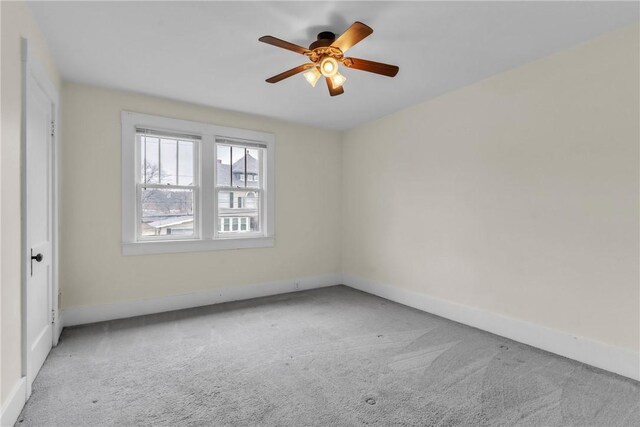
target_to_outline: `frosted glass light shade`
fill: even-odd
[[[322,75],[320,71],[316,68],[318,67],[313,67],[313,68],[303,74],[308,83],[314,87]]]
[[[322,74],[326,77],[333,77],[338,71],[338,63],[336,59],[332,57],[327,56],[322,59],[320,63],[320,70]]]
[[[339,73],[339,72],[335,72],[337,73],[333,76],[331,78],[333,88],[338,88],[342,86],[346,81],[346,77]]]

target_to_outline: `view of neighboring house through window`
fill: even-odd
[[[140,130],[137,134],[141,164],[138,188],[139,236],[143,238],[155,236],[172,237],[194,237],[194,215],[198,189],[197,176],[194,172],[196,161],[196,145],[200,138],[196,136],[176,135]]]
[[[262,166],[262,158],[265,147],[255,144],[247,145],[219,139],[216,143],[216,152],[217,162],[216,166],[217,220],[217,232],[222,236],[234,233],[256,233],[261,231],[261,224]]]

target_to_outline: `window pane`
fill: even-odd
[[[217,185],[220,186],[226,187],[230,186],[231,180],[231,167],[230,169],[231,161],[231,147],[227,145],[223,145],[219,144],[217,147]]]
[[[260,188],[260,166],[262,149],[256,148],[247,148],[240,146],[217,144],[217,180],[218,186],[224,186]],[[245,173],[245,165],[246,167],[246,176]]]
[[[245,187],[244,171],[245,173],[245,148],[232,146],[231,148],[232,168],[232,186],[237,187],[235,186]]]
[[[177,141],[172,139],[161,139],[161,184],[166,184],[177,185]]]
[[[194,159],[193,157],[194,143],[190,141],[178,141],[178,185],[193,185],[193,171]]]
[[[260,149],[247,149],[247,176],[248,174],[247,183],[247,187],[259,187],[260,185],[259,177],[260,169]]]
[[[193,190],[179,189],[169,189],[143,188],[141,195],[141,236],[194,236],[193,198]]]
[[[218,226],[218,231],[222,233],[227,232],[260,232],[260,215],[259,192],[255,191],[249,191],[239,190],[237,191],[222,191],[218,192],[218,215],[220,219]],[[228,220],[229,227],[226,226]]]
[[[140,151],[142,160],[141,181],[143,183],[151,183],[155,184],[159,183],[159,142],[158,138],[154,138],[142,136],[140,139],[141,143],[141,149]]]

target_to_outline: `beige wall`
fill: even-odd
[[[63,308],[103,304],[194,292],[215,288],[327,274],[338,274],[340,269],[339,207],[341,187],[341,142],[339,133],[147,96],[75,84],[65,83],[63,88],[62,157],[61,179],[62,195],[61,205],[60,280]],[[274,248],[266,248],[123,257],[121,253],[121,135],[120,114],[122,110],[146,113],[274,133],[276,137],[276,244]]]
[[[639,26],[619,31],[394,114],[346,133],[343,148],[343,273],[486,310],[636,351],[639,345],[639,94]]]
[[[48,72],[54,85],[60,88],[60,78],[50,55],[45,41],[24,2],[10,2],[0,1],[1,15],[1,128],[0,171],[1,200],[0,221],[0,250],[2,254],[2,263],[0,275],[1,325],[0,334],[0,401],[4,404],[5,399],[21,376],[21,290],[20,265],[21,247],[20,224],[20,162],[22,101],[21,92],[22,81],[21,60],[21,37],[28,38],[30,50]]]

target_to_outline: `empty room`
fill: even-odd
[[[640,1],[573,1],[0,1],[1,62],[0,67],[0,425],[4,427],[183,426],[640,426]]]

